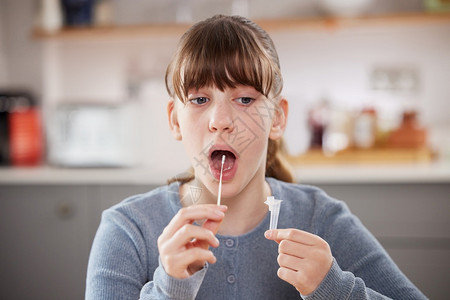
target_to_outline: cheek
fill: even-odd
[[[268,141],[267,135],[259,134],[261,135],[251,141],[252,136],[248,139],[248,143],[243,142],[242,144],[237,144],[237,151],[241,159],[250,162],[254,162],[258,163],[265,155],[267,151]]]
[[[192,135],[199,131],[200,127],[200,123],[198,122],[182,109],[181,108],[178,112],[178,122],[180,127],[180,131],[183,135],[183,139],[188,138],[192,138]]]
[[[189,128],[185,127],[181,130],[182,134],[182,142],[186,150],[189,154],[195,154],[195,153],[200,151],[201,144],[199,134],[195,134],[198,132],[198,128],[196,132],[195,128]]]
[[[180,127],[180,131],[182,135],[182,142],[186,152],[193,165],[208,165],[208,152],[209,148],[205,141],[205,131],[204,124],[202,124],[200,120],[195,120],[189,116],[181,115],[179,121]]]

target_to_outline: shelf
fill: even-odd
[[[380,148],[355,150],[351,149],[339,152],[333,155],[326,155],[321,149],[314,150],[310,150],[303,154],[295,157],[287,157],[292,166],[319,165],[326,165],[363,164],[367,165],[383,163],[388,164],[421,163],[431,163],[435,157],[435,155],[430,149],[423,147],[424,148],[410,149],[402,149]]]
[[[402,13],[404,14],[386,15],[374,15],[358,17],[331,17],[321,18],[299,19],[267,20],[256,21],[258,24],[265,29],[271,32],[285,30],[308,30],[312,29],[323,30],[337,30],[341,28],[367,26],[389,26],[407,24],[407,25],[416,24],[450,23],[450,13]]]
[[[191,25],[186,24],[145,24],[141,25],[116,26],[100,27],[70,28],[65,28],[56,32],[50,33],[39,29],[35,29],[32,34],[33,38],[39,40],[46,40],[50,39],[59,40],[84,39],[111,38],[120,38],[146,36],[156,36],[179,35],[183,34]]]
[[[350,18],[319,18],[291,19],[255,20],[256,23],[269,32],[289,30],[309,30],[313,29],[326,30],[335,30],[340,28],[361,26],[365,25],[388,26],[404,24],[413,24],[436,23],[441,22],[450,23],[450,13],[405,13],[395,15],[369,16]],[[102,38],[113,38],[156,36],[165,36],[170,35],[179,36],[185,32],[192,24],[181,24],[170,23],[166,24],[150,24],[119,26],[79,28],[66,28],[56,32],[50,33],[37,29],[33,30],[32,37],[38,40],[54,39],[59,40]]]

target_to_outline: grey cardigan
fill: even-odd
[[[87,273],[86,299],[290,299],[301,299],[302,295],[292,286],[277,277],[277,244],[264,238],[264,233],[269,227],[269,215],[253,230],[241,236],[217,236],[221,245],[213,250],[218,262],[205,267],[187,279],[174,279],[164,271],[159,259],[156,239],[181,206],[177,182],[143,194],[131,197],[103,212],[102,219],[92,246]],[[278,228],[296,228],[316,234],[329,243],[334,259],[331,269],[315,292],[304,299],[427,299],[424,295],[407,279],[372,235],[350,211],[344,203],[330,197],[320,189],[309,186],[287,183],[271,178],[266,178],[276,199],[282,199]]]

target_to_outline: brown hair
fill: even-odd
[[[234,87],[238,84],[251,86],[271,100],[279,97],[282,89],[283,83],[278,56],[272,40],[268,34],[255,23],[243,17],[218,15],[197,23],[190,28],[181,38],[174,58],[167,68],[165,80],[168,93],[174,99],[178,98],[181,102],[186,103],[189,89],[194,88],[198,89],[205,86],[215,86],[222,91],[227,87]],[[282,140],[275,141],[269,139],[266,166],[266,176],[274,177],[287,182],[293,182],[293,177],[281,154]],[[194,173],[192,168],[182,177],[170,178],[169,183],[174,181],[187,182],[194,178]]]

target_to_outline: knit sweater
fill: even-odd
[[[252,230],[244,235],[236,236],[217,235],[221,246],[211,249],[218,260],[215,264],[205,264],[204,268],[185,279],[176,279],[166,273],[159,259],[157,240],[162,231],[181,207],[178,182],[161,187],[145,194],[133,196],[104,211],[101,222],[92,246],[87,273],[86,299],[246,299],[361,299],[427,299],[404,275],[373,236],[349,210],[345,203],[332,198],[320,189],[310,186],[286,183],[272,178],[266,178],[276,199],[282,199],[278,228],[295,228],[315,234],[327,241],[332,251],[333,261],[331,268],[319,287],[311,295],[303,296],[292,286],[278,277],[277,244],[265,238],[264,233],[269,227],[269,214]]]

